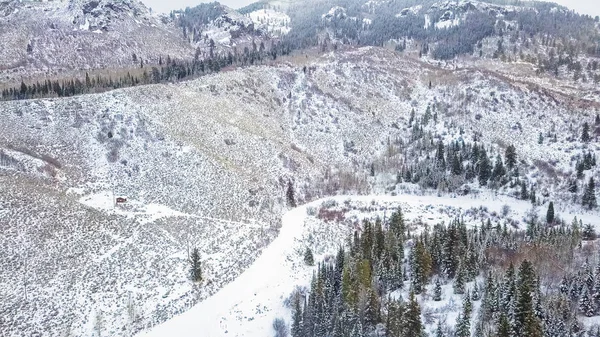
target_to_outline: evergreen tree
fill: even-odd
[[[462,266],[462,262],[459,266],[457,274],[453,284],[454,294],[456,294],[461,295],[465,293],[465,284],[466,280],[465,279],[466,277],[464,268]]]
[[[520,199],[523,200],[527,200],[529,197],[528,189],[527,188],[527,184],[524,182],[522,182],[521,185]]]
[[[404,306],[398,301],[389,298],[387,305],[387,313],[385,323],[388,335],[393,336],[401,336],[403,331],[404,325],[403,317],[404,315]]]
[[[296,206],[295,193],[293,184],[291,180],[288,182],[286,194],[287,202],[289,206],[295,208]]]
[[[474,301],[478,301],[482,298],[481,297],[479,289],[479,286],[477,281],[474,282],[473,292],[471,296],[471,299]]]
[[[294,296],[293,314],[291,332],[292,337],[302,337],[302,310],[300,302],[299,295]]]
[[[405,326],[405,332],[404,336],[420,336],[423,331],[423,328],[421,320],[421,312],[419,304],[416,300],[414,292],[411,291],[409,297],[409,301],[406,313]]]
[[[577,193],[578,189],[577,180],[573,180],[575,179],[569,181],[569,185],[568,189],[570,193]]]
[[[502,313],[499,320],[497,332],[496,336],[499,337],[512,337],[512,333],[510,323],[508,318],[506,314]]]
[[[443,143],[440,139],[438,142],[436,154],[436,166],[442,170],[445,170],[446,166],[444,151],[444,147]]]
[[[191,277],[194,282],[199,282],[202,280],[201,265],[199,250],[195,247],[194,247],[190,256],[190,273]]]
[[[590,224],[586,224],[583,229],[582,232],[582,240],[587,241],[591,241],[595,240],[597,236],[595,232],[595,228]]]
[[[515,311],[515,329],[517,336],[528,337],[543,337],[541,323],[534,313],[533,300],[532,296],[534,275],[530,261],[524,260],[519,269],[519,282],[518,293]]]
[[[496,159],[496,162],[494,168],[492,172],[491,177],[492,180],[497,182],[501,181],[504,176],[505,176],[506,172],[500,156],[499,154]]]
[[[581,138],[582,142],[588,142],[591,140],[590,133],[590,127],[588,123],[586,121],[583,126],[583,128]]]
[[[435,301],[441,301],[442,293],[441,283],[439,278],[437,278],[435,284],[433,299]]]
[[[549,204],[546,216],[546,221],[548,224],[552,224],[554,221],[555,214],[554,213],[554,205],[552,201]]]
[[[305,251],[304,257],[304,261],[306,265],[311,266],[315,265],[314,264],[314,259],[312,251],[308,246]]]
[[[583,162],[579,161],[576,164],[576,175],[577,179],[583,179],[584,175],[585,166]]]
[[[591,317],[595,315],[595,311],[593,302],[588,289],[585,285],[582,290],[582,293],[580,297],[579,304],[579,309],[582,314],[588,317]]]
[[[435,334],[435,337],[445,337],[445,336],[442,323],[441,320],[438,320],[438,323]]]
[[[455,153],[453,154],[452,163],[452,170],[451,170],[453,175],[460,175],[463,173],[463,169],[461,161],[459,160],[459,156]]]
[[[464,316],[470,318],[472,313],[473,306],[472,305],[471,297],[469,291],[467,291],[463,299],[463,312]]]
[[[599,263],[595,269],[594,278],[594,283],[592,289],[592,298],[594,306],[597,310],[600,310],[600,261]]]
[[[411,274],[411,278],[413,290],[416,294],[420,294],[423,290],[424,285],[428,283],[430,272],[431,274],[431,257],[424,244],[421,240],[418,240],[415,245],[415,246],[411,251],[410,262]]]
[[[538,138],[538,144],[541,144],[539,145],[543,144],[544,138],[541,132],[540,131]]]
[[[589,179],[589,181],[584,192],[584,194],[582,198],[582,204],[583,206],[588,208],[589,209],[593,209],[597,207],[597,201],[595,193],[595,183],[593,177]]]
[[[505,154],[505,158],[506,164],[509,170],[511,170],[516,167],[517,160],[516,149],[513,145],[509,145],[506,150]]]
[[[479,156],[479,173],[478,177],[480,185],[483,186],[487,185],[487,183],[491,175],[492,171],[491,165],[486,153],[484,149],[482,147],[480,155]]]

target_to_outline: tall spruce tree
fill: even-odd
[[[506,164],[509,170],[511,170],[516,167],[517,159],[516,149],[513,145],[509,145],[506,150],[505,153],[505,158]]]
[[[486,153],[484,148],[482,146],[479,156],[478,168],[479,170],[478,179],[481,186],[486,186],[490,177],[492,172],[492,168],[490,162],[490,161]]]
[[[421,310],[419,305],[415,297],[415,293],[411,291],[409,297],[409,301],[406,312],[405,317],[405,332],[404,336],[420,336],[423,331],[423,326],[421,320]]]
[[[314,259],[312,251],[308,246],[305,251],[304,257],[304,261],[306,265],[311,266],[315,265],[314,264]]]
[[[441,283],[439,278],[436,278],[434,290],[433,300],[436,301],[441,301],[442,297],[442,292]]]
[[[585,189],[582,199],[582,205],[587,208],[589,209],[593,209],[597,207],[597,201],[595,193],[595,183],[593,177],[591,177]]]
[[[291,207],[295,207],[297,206],[295,196],[295,191],[294,186],[291,180],[288,182],[286,194],[287,201],[289,206]]]
[[[549,204],[546,216],[546,222],[549,224],[555,223],[554,222],[555,215],[554,210],[554,205],[552,201]]]
[[[512,330],[510,324],[509,318],[508,317],[505,313],[501,313],[498,325],[496,337],[512,337]]]
[[[189,259],[190,265],[190,273],[191,277],[194,282],[200,282],[202,279],[201,263],[200,259],[200,255],[199,251],[197,247],[194,247],[191,254]]]
[[[454,294],[456,294],[461,295],[465,293],[465,284],[466,280],[465,269],[462,265],[462,262],[461,262],[458,269],[453,285]]]
[[[590,133],[590,127],[588,123],[586,121],[583,126],[581,138],[582,142],[588,142],[591,140]]]
[[[302,337],[302,310],[300,302],[300,297],[298,293],[294,298],[293,311],[293,316],[292,320],[291,333],[292,337]]]

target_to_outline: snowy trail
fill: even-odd
[[[224,287],[214,295],[200,303],[188,311],[158,326],[151,331],[142,334],[139,336],[195,336],[210,337],[233,336],[266,336],[270,335],[272,316],[266,311],[273,310],[281,311],[283,299],[291,293],[299,275],[294,269],[294,263],[287,257],[294,253],[294,241],[303,234],[303,225],[306,214],[306,205],[292,210],[283,216],[282,225],[279,236],[269,245],[255,262],[235,280]],[[307,268],[303,268],[300,274],[308,274]],[[242,313],[248,315],[248,312],[255,312],[253,316],[242,316]]]

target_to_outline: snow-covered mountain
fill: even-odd
[[[216,55],[238,50],[266,40],[272,34],[279,34],[286,29],[276,28],[284,22],[280,14],[272,19],[255,16],[255,20],[217,3],[199,7],[193,10],[174,12],[169,16],[152,14],[144,4],[137,0],[119,1],[113,0],[25,1],[5,0],[0,3],[0,37],[4,44],[0,54],[0,71],[6,83],[19,84],[23,78],[27,82],[38,81],[42,78],[63,79],[83,76],[85,70],[117,77],[142,65],[157,65],[161,59],[186,60],[208,57],[210,49]],[[195,21],[195,14],[207,20]],[[182,16],[191,13],[184,22]],[[261,26],[255,30],[255,24]]]
[[[1,128],[0,195],[3,253],[1,259],[2,335],[16,336],[52,329],[52,334],[88,334],[100,321],[104,332],[117,336],[145,329],[180,313],[236,278],[277,234],[288,181],[294,181],[298,202],[336,193],[402,192],[416,187],[411,184],[399,184],[396,175],[421,142],[412,143],[411,110],[419,120],[435,105],[435,118],[421,128],[443,142],[477,139],[491,153],[502,153],[508,144],[516,145],[522,176],[537,184],[540,204],[552,199],[570,206],[573,195],[566,191],[576,161],[589,151],[598,152],[597,143],[578,142],[582,121],[592,121],[599,106],[598,97],[570,83],[539,78],[534,69],[505,67],[502,62],[457,64],[452,71],[382,49],[369,47],[329,53],[315,58],[292,58],[277,66],[257,66],[220,73],[185,83],[138,87],[70,98],[5,102],[0,106]],[[195,245],[201,250],[206,281],[198,288],[187,277],[187,253]],[[556,141],[537,143],[540,134],[556,135]],[[114,206],[114,196],[126,196],[127,204]],[[585,172],[586,176],[598,175],[596,169]],[[514,194],[508,186],[500,192]]]
[[[418,223],[433,225],[477,212],[469,224],[474,226],[488,216],[523,230],[531,199],[535,209],[555,202],[557,211],[567,221],[576,214],[588,224],[599,218],[598,212],[580,207],[588,180],[600,177],[596,160],[600,150],[600,77],[597,23],[550,4],[510,6],[477,1],[381,1],[377,0],[267,1],[236,11],[215,2],[157,17],[137,0],[0,1],[0,76],[0,88],[15,87],[26,97],[52,98],[0,102],[0,336],[45,335],[91,335],[130,336],[139,332],[158,337],[177,328],[190,329],[206,322],[214,335],[263,336],[275,315],[289,315],[286,297],[296,285],[307,286],[312,269],[302,265],[302,249],[310,244],[319,258],[328,258],[356,227],[349,223],[326,225],[313,214],[321,209],[333,212],[321,198],[343,194],[335,203],[358,201],[356,218],[401,208]],[[199,66],[177,68],[181,59],[192,63],[202,58],[202,77],[188,81],[140,86],[67,98],[56,98],[31,83],[58,79],[75,94],[75,78],[86,78],[87,93],[96,91],[84,71],[102,71],[103,91],[119,78],[139,84],[129,72],[137,67],[143,84],[176,69],[188,80]],[[189,253],[195,246],[200,250],[204,279],[199,285],[189,280]],[[281,267],[269,282],[259,282],[269,263]],[[211,58],[212,54],[231,57],[230,68],[209,66],[226,59]],[[318,201],[287,213],[291,193],[298,205]],[[507,149],[514,149],[517,160],[507,170]],[[509,216],[498,217],[506,203],[515,211]],[[172,322],[163,323],[202,302],[199,306]],[[483,162],[495,178],[483,177]],[[188,318],[207,314],[196,322]]]
[[[4,1],[1,6],[0,32],[4,47],[0,52],[0,61],[3,65],[2,72],[6,79],[12,79],[20,81],[20,77],[49,76],[68,76],[72,70],[107,68],[129,68],[139,66],[140,59],[148,63],[156,63],[161,56],[169,55],[174,58],[192,58],[195,50],[182,39],[181,32],[164,24],[139,1],[85,0],[55,1],[14,1]],[[134,61],[133,54],[137,56]]]

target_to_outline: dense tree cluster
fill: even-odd
[[[417,235],[411,235],[401,212],[397,210],[387,222],[365,220],[361,233],[355,232],[349,243],[348,251],[340,248],[334,261],[320,263],[313,277],[309,294],[293,293],[293,312],[291,331],[293,337],[356,336],[369,336],[376,332],[386,336],[421,336],[425,329],[417,296],[426,292],[432,295],[432,301],[443,301],[442,285],[451,281],[455,295],[463,296],[462,309],[453,328],[439,323],[436,336],[471,336],[471,327],[477,336],[566,336],[586,332],[578,317],[600,315],[600,262],[593,271],[587,259],[581,266],[581,240],[596,238],[593,227],[575,219],[570,226],[557,220],[554,227],[532,220],[526,231],[515,230],[488,219],[478,227],[468,228],[459,218],[446,226],[440,224]],[[395,291],[403,288],[406,298],[389,296]],[[476,313],[473,302],[481,302]],[[590,331],[592,337],[598,330],[593,327]]]
[[[316,2],[305,8],[295,8],[290,12],[292,31],[285,42],[290,44],[294,49],[325,44],[327,39],[335,39],[345,44],[372,45],[379,46],[390,41],[399,41],[397,50],[405,50],[405,39],[414,40],[421,50],[421,54],[430,54],[434,58],[447,60],[463,54],[475,54],[476,49],[482,57],[482,41],[489,37],[499,37],[498,47],[492,56],[505,58],[507,54],[512,53],[514,57],[525,49],[530,48],[532,39],[539,40],[543,45],[554,48],[554,56],[547,58],[536,54],[532,62],[537,64],[541,70],[554,70],[563,65],[568,65],[570,71],[577,72],[577,68],[583,68],[576,56],[581,53],[593,56],[600,56],[600,47],[594,19],[588,16],[582,16],[566,10],[556,10],[555,5],[541,2],[519,3],[525,9],[514,11],[506,11],[499,21],[496,10],[474,10],[472,5],[467,4],[450,12],[436,6],[432,7],[436,1],[399,0],[383,4],[377,4],[360,0],[337,0]],[[344,14],[323,18],[323,13],[327,13],[334,6],[344,7]],[[435,24],[461,18],[460,24],[438,29]],[[318,36],[325,29],[334,35],[325,38]],[[411,11],[417,5],[422,5],[421,10]],[[597,69],[597,64],[590,63],[588,67]],[[488,1],[505,5],[505,1]],[[516,49],[518,40],[520,47]],[[514,47],[509,51],[508,46]],[[600,74],[595,75],[600,79]]]

